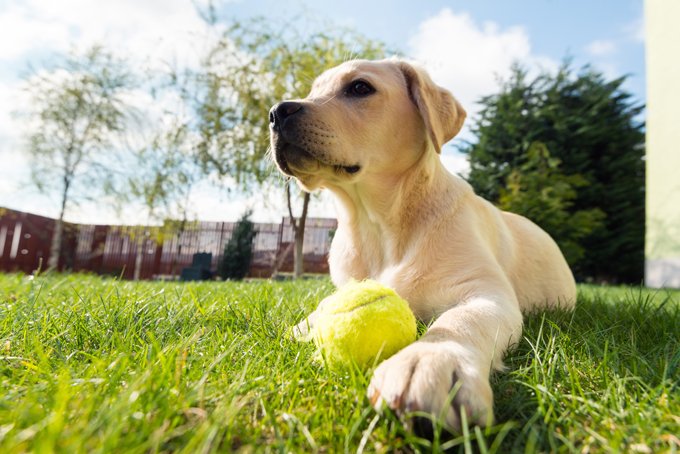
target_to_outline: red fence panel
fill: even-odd
[[[50,248],[50,242],[55,224],[55,220],[37,215],[0,208],[0,270],[11,271],[19,271],[30,273],[42,266],[44,268],[49,258]]]

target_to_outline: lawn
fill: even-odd
[[[545,451],[614,452],[678,452],[680,441],[680,293],[633,288],[582,286],[575,313],[540,313],[527,317],[523,341],[507,359],[508,372],[493,376],[497,425],[483,430],[473,428],[459,436],[425,440],[405,431],[396,416],[375,414],[364,395],[369,373],[330,371],[313,361],[313,346],[287,341],[285,331],[334,289],[326,279],[295,282],[194,283],[128,282],[83,275],[22,276],[0,274],[0,452],[155,452],[159,451],[212,452],[228,451],[337,452],[431,451],[449,448],[479,452]]]

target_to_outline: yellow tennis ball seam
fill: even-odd
[[[371,303],[386,297],[399,297],[393,290],[386,287],[376,289],[372,288],[368,288],[364,289],[358,288],[366,282],[372,281],[364,281],[362,282],[352,282],[348,284],[331,297],[326,311],[329,313],[342,312],[346,312],[363,305]],[[370,296],[372,298],[367,301],[363,301]]]
[[[354,311],[365,307],[378,302],[392,295],[383,295],[373,300],[364,302],[356,306],[352,306],[351,308],[347,308],[344,310],[337,310],[332,312],[328,312],[328,314],[336,315],[350,313]]]

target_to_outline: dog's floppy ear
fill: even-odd
[[[449,91],[435,84],[427,73],[422,69],[400,60],[398,64],[405,78],[410,97],[417,107],[433,144],[437,152],[441,152],[441,147],[455,136],[461,129],[466,116],[465,110]]]

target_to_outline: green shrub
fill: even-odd
[[[253,248],[253,241],[257,233],[254,224],[250,219],[252,211],[246,211],[237,223],[228,242],[225,247],[223,256],[219,264],[218,272],[221,278],[225,280],[241,280],[248,274],[252,258]]]

